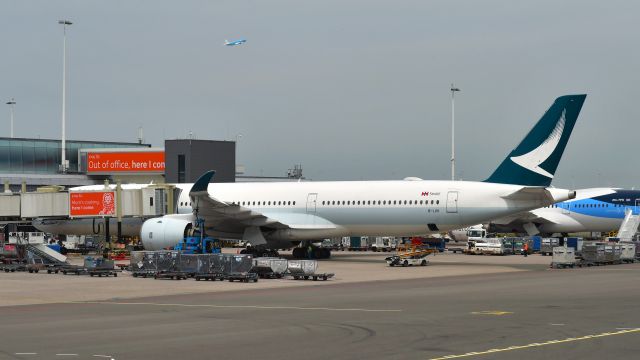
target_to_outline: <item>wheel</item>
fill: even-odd
[[[91,275],[89,276],[94,277],[94,274],[92,273],[89,274]]]
[[[38,273],[39,271],[39,269],[34,270],[35,273]]]
[[[119,275],[117,273],[113,273],[113,276],[116,277]]]
[[[47,273],[50,274],[53,272],[51,270],[47,270]]]
[[[327,276],[326,275],[322,277],[322,280],[325,281],[327,280]]]
[[[309,276],[304,276],[304,279],[307,280],[309,279]]]
[[[132,274],[134,278],[137,278],[139,276],[137,275],[139,274],[135,273],[133,274]]]
[[[407,267],[409,264],[407,260],[404,260],[402,264],[403,267]]]
[[[29,273],[33,273],[33,270],[31,269],[28,270]]]
[[[313,276],[313,281],[317,281],[318,279],[318,277],[317,276]]]
[[[200,281],[200,277],[195,277],[196,282],[197,281]]]
[[[67,273],[66,269],[64,272],[63,270],[63,274],[66,275]]]
[[[57,270],[54,271],[56,275],[57,274],[60,272]]]
[[[427,261],[426,260],[422,260],[421,265],[422,266],[426,266],[427,265]]]
[[[257,283],[258,281],[257,277],[256,279],[253,280],[254,283]]]

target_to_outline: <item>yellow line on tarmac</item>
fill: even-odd
[[[572,338],[568,338],[560,340],[552,340],[544,342],[534,343],[523,345],[509,346],[511,347],[496,349],[492,349],[484,351],[470,352],[464,354],[452,355],[448,355],[436,358],[432,358],[429,360],[442,360],[478,356],[494,353],[511,351],[524,349],[528,348],[539,347],[557,344],[565,343],[588,340],[605,337],[640,332],[640,328],[635,328],[633,329],[623,330],[612,332],[605,332],[603,333]]]
[[[398,309],[373,309],[351,308],[336,308],[314,307],[273,306],[247,305],[225,305],[203,304],[187,304],[165,303],[126,302],[86,301],[74,301],[68,303],[79,304],[93,304],[116,305],[130,305],[153,306],[176,307],[210,308],[230,308],[251,309],[274,310],[291,310],[324,311],[333,311],[372,312],[401,312],[404,310]]]

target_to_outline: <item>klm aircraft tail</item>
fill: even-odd
[[[534,127],[485,182],[523,185],[528,186],[549,186],[553,178],[585,99],[587,95],[568,95],[557,98],[551,106]]]

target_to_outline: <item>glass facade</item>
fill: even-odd
[[[61,160],[61,141],[57,140],[35,139],[0,138],[0,173],[50,174],[55,174],[59,173],[59,167]],[[69,162],[69,173],[78,173],[78,149],[103,148],[117,148],[150,147],[149,144],[104,142],[75,141],[66,141],[66,158]]]

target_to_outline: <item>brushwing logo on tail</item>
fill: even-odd
[[[558,122],[547,139],[541,144],[538,147],[527,153],[519,156],[515,156],[510,158],[513,162],[531,171],[550,178],[553,178],[553,174],[538,166],[549,158],[560,142],[565,125],[566,119],[565,120],[566,109],[564,109]]]

